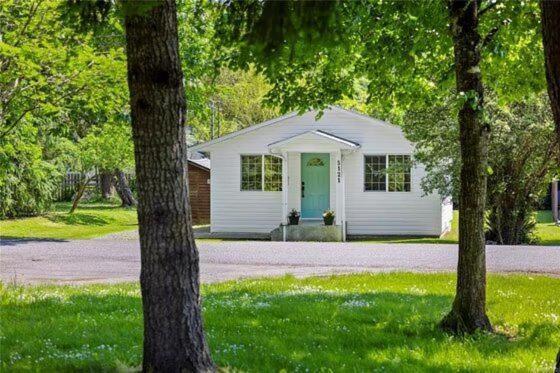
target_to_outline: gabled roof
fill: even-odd
[[[229,134],[220,137],[209,141],[195,145],[189,148],[192,151],[196,151],[203,152],[203,149],[208,147],[231,139],[257,130],[267,126],[273,125],[299,115],[298,112],[292,112],[283,116],[266,121]],[[366,120],[373,124],[400,130],[399,127],[383,121],[365,115],[352,110],[345,109],[331,104],[326,110],[331,110],[337,112],[343,112]],[[306,113],[312,112],[317,110],[310,110]]]
[[[337,136],[326,132],[321,130],[311,130],[285,139],[268,144],[268,148],[278,148],[301,139],[308,137],[316,137],[332,142],[336,143],[344,148],[348,149],[352,149],[359,148],[360,144]]]
[[[189,149],[193,151],[199,151],[199,149],[219,143],[244,134],[248,133],[269,125],[274,124],[298,115],[298,112],[292,112],[283,116],[272,119],[246,128],[220,137],[209,141],[192,146]]]
[[[210,159],[206,158],[202,158],[198,159],[188,159],[188,162],[192,165],[197,167],[202,168],[206,170],[210,170]]]

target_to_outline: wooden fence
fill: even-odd
[[[85,175],[79,172],[67,172],[65,176],[60,185],[55,197],[55,201],[70,201],[74,195],[76,191],[78,186],[82,180]],[[96,173],[93,178],[91,178],[87,186],[88,189],[94,189],[98,191],[100,190],[99,179]],[[135,177],[134,173],[125,173],[125,177],[126,177],[132,190],[135,190]]]

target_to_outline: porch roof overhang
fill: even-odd
[[[268,144],[269,151],[275,153],[295,151],[300,152],[326,152],[342,150],[353,151],[360,148],[360,144],[320,130],[312,130]]]

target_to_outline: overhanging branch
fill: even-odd
[[[478,12],[478,16],[481,17],[486,13],[491,10],[495,8],[501,2],[497,1],[493,1],[495,2],[492,2]]]

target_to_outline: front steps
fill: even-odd
[[[296,225],[281,225],[277,228],[271,231],[271,241],[302,241],[325,242],[343,242],[343,231],[341,225],[336,225],[326,226],[322,224],[307,224],[307,223]]]

